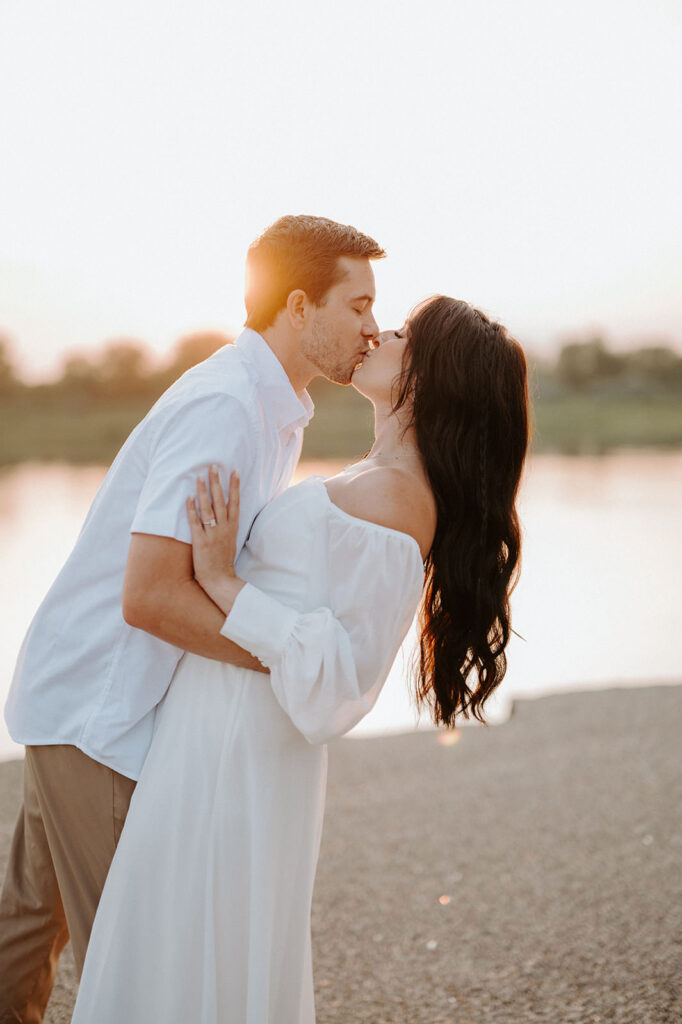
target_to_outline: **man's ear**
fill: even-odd
[[[301,330],[304,326],[309,308],[309,302],[306,293],[300,288],[289,293],[286,307],[288,316],[292,327],[297,330]]]

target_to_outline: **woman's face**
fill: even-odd
[[[391,402],[395,396],[394,385],[402,370],[403,364],[403,356],[407,342],[407,328],[404,326],[396,330],[384,331],[375,337],[375,346],[365,357],[362,363],[354,370],[351,382],[358,392],[373,401],[384,399]]]

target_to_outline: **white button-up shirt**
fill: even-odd
[[[314,410],[307,391],[297,396],[280,362],[260,335],[248,328],[235,341],[183,375],[162,396],[125,442],[95,497],[73,551],[41,605],[22,645],[4,714],[11,737],[21,744],[73,744],[95,759],[137,780],[151,740],[155,707],[165,694],[182,650],[126,624],[121,611],[122,588],[131,532],[155,534],[191,543],[184,500],[196,491],[196,478],[216,462],[225,489],[232,469],[241,473],[239,551],[255,517],[269,500],[286,488],[300,454],[303,430]]]

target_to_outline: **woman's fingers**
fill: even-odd
[[[205,526],[216,519],[212,503],[207,490],[206,483],[200,476],[197,480],[197,493],[199,508],[199,514],[202,522]]]
[[[239,518],[239,475],[233,472],[230,477],[227,506],[216,469],[211,467],[208,487],[204,479],[197,478],[197,498],[191,497],[187,499],[186,506],[191,533],[194,571],[195,580],[206,589],[210,581],[235,576],[234,566]]]
[[[191,496],[186,499],[186,507],[190,528],[193,543],[195,543],[203,533],[201,522],[196,506],[194,497]]]
[[[229,503],[227,507],[227,519],[236,531],[239,522],[240,500],[240,480],[238,472],[233,472],[230,477],[229,492]]]
[[[219,477],[218,470],[212,466],[209,472],[209,480],[210,494],[205,482],[202,477],[197,478],[197,503],[192,499],[188,499],[187,507],[191,525],[207,527],[211,524],[227,524],[236,531],[239,523],[240,491],[239,473],[232,472],[230,476],[227,504]],[[191,519],[193,513],[195,520]]]
[[[219,523],[224,521],[226,517],[226,503],[224,493],[220,481],[219,472],[216,466],[211,466],[209,473],[209,483],[213,509],[216,520]]]

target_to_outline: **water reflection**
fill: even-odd
[[[601,456],[533,456],[522,488],[521,509],[525,538],[523,573],[513,600],[513,625],[527,640],[512,639],[509,650],[509,671],[493,711],[493,718],[503,718],[513,696],[615,684],[633,685],[681,679],[682,669],[676,638],[679,621],[678,582],[682,560],[682,452],[630,451]],[[0,472],[0,563],[3,568],[2,605],[0,609],[0,699],[3,703],[18,648],[35,610],[71,550],[88,507],[104,475],[104,467],[27,464]],[[399,657],[379,703],[356,732],[399,731],[412,726],[414,718],[404,682],[404,655]],[[314,473],[332,474],[342,467],[337,463],[306,463],[299,468],[298,479]],[[13,746],[0,726],[0,755],[22,750]]]

